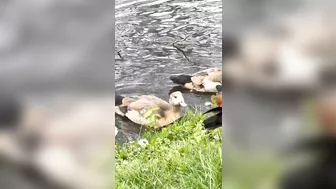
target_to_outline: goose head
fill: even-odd
[[[186,107],[187,105],[184,100],[182,93],[179,91],[175,91],[177,92],[174,92],[170,94],[169,103],[174,106],[179,106]]]

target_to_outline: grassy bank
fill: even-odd
[[[149,131],[144,134],[143,138],[138,141],[116,146],[116,188],[121,189],[153,189],[171,189],[176,188],[191,189],[195,188],[200,189],[217,189],[222,188],[222,130],[218,129],[211,131],[204,130],[202,122],[204,118],[200,113],[187,112],[184,118],[170,126],[159,131]]]

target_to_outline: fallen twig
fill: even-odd
[[[121,55],[121,51],[120,49],[117,53],[120,58],[123,59],[124,59]]]
[[[189,61],[190,61],[188,57],[186,55],[184,51],[179,47],[175,45],[176,41],[175,43],[174,41],[173,46],[174,47],[183,54],[185,58]]]
[[[180,47],[176,46],[176,42],[177,43],[181,41],[175,41],[172,45],[173,47],[177,49],[177,51],[180,51],[186,59],[190,62],[190,60],[189,59],[185,53]],[[184,38],[182,38],[182,41],[184,41],[191,35],[189,35]]]
[[[183,37],[183,41],[184,41],[191,35],[187,35],[184,39]]]

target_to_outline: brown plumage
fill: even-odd
[[[116,113],[122,116],[126,116],[128,118],[133,122],[142,125],[147,125],[151,123],[148,117],[148,111],[152,110],[157,117],[155,125],[159,127],[162,127],[172,123],[173,122],[182,117],[181,107],[188,106],[185,102],[181,92],[178,91],[171,94],[169,99],[169,103],[157,97],[150,95],[143,95],[136,97],[131,98],[129,97],[123,97],[121,101],[121,105],[116,106]]]
[[[217,106],[222,107],[222,92],[220,92],[217,96],[216,94],[215,100],[215,104],[216,102]]]
[[[175,83],[183,86],[184,88],[189,89],[193,91],[200,92],[209,92],[213,93],[217,92],[216,86],[222,86],[222,69],[220,68],[211,68],[193,74],[191,75],[183,75],[171,76],[170,79]]]

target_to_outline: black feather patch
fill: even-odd
[[[222,126],[222,107],[218,107],[211,109],[205,112],[204,114],[210,113],[211,112],[216,113],[216,114],[210,117],[205,120],[204,120],[203,124],[204,122],[204,127],[207,129],[214,129]]]
[[[120,106],[119,108],[122,113],[125,114],[126,114],[127,110],[128,110],[127,107],[128,106]]]
[[[204,114],[206,114],[212,112],[222,112],[222,107],[215,107],[217,108],[213,108],[203,113]]]
[[[187,83],[193,82],[191,81],[191,77],[193,76],[183,75],[180,75],[176,76],[170,76],[170,80],[171,80],[176,84],[185,85]]]
[[[222,112],[218,113],[210,117],[205,120],[204,120],[203,124],[204,122],[204,127],[207,129],[214,129],[222,126]]]
[[[120,95],[116,94],[115,95],[115,106],[119,106],[122,105],[122,101],[124,97]]]

